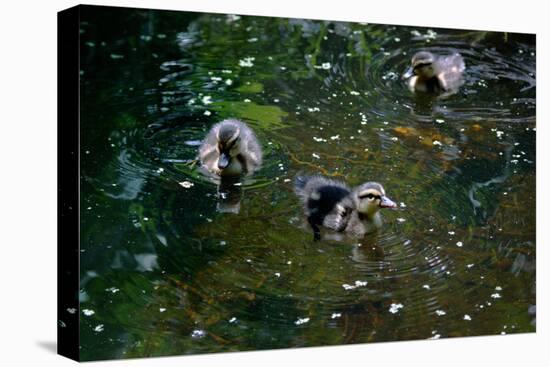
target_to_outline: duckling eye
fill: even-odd
[[[366,194],[362,195],[361,194],[360,199],[362,199],[366,198],[370,201],[372,201],[376,199],[381,200],[381,197],[382,196],[371,193]]]
[[[418,63],[420,64],[416,64],[413,69],[414,71],[418,71],[420,69],[427,67],[431,65],[431,63]]]

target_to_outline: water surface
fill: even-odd
[[[81,31],[81,158],[81,356],[87,360],[249,350],[480,335],[495,335],[535,331],[535,37],[526,35],[320,21],[88,7],[82,15]],[[400,208],[383,212],[386,224],[379,234],[362,239],[312,241],[312,233],[304,223],[301,206],[292,191],[292,181],[298,172],[330,175],[355,185],[372,180],[381,182]],[[195,160],[200,140],[215,122],[228,117],[243,119],[256,131],[264,150],[264,167],[253,177],[242,181],[239,214],[219,213],[217,182],[199,172]],[[466,61],[465,83],[457,94],[437,99],[412,95],[400,77],[414,52],[423,49],[443,54],[459,51]]]

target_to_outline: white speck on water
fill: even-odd
[[[388,125],[390,123],[387,121],[383,121],[384,126],[385,125]]]
[[[456,246],[461,247],[463,246],[463,243],[460,241],[459,240],[456,244]]]
[[[442,143],[440,141],[436,140],[435,140],[431,143],[435,146],[442,146]]]
[[[282,273],[277,272],[273,274],[278,278],[280,278],[281,274]]]
[[[390,305],[389,312],[393,314],[397,313],[400,309],[404,307],[403,304],[399,303],[397,304],[393,303]]]
[[[290,182],[292,182],[290,181],[292,180],[287,178],[283,180],[285,183]]]
[[[331,68],[331,64],[328,62],[324,62],[326,63],[322,63],[321,68],[327,70]]]
[[[398,138],[396,137],[392,137],[391,140],[394,141],[398,141]]]
[[[449,231],[448,234],[452,236],[453,235],[456,233],[453,231]]]
[[[400,207],[402,208],[406,208],[406,204],[404,202],[400,202]]]
[[[405,246],[406,246],[412,243],[412,241],[411,240],[407,240],[402,244]]]
[[[287,261],[287,265],[291,265],[292,263],[292,261]]]
[[[90,154],[90,152],[91,151],[87,150],[86,149],[85,154]]]
[[[430,290],[430,286],[427,284],[426,284],[421,287],[425,288],[423,289]]]
[[[83,309],[82,312],[85,316],[91,316],[95,314],[95,311],[94,311],[90,309]]]
[[[117,60],[115,59],[120,59],[124,58],[124,55],[116,54],[110,54],[111,59]]]
[[[67,308],[67,312],[71,313],[69,314],[74,314],[76,312],[76,308]]]
[[[105,291],[113,293],[113,294],[118,292],[121,290],[117,288],[113,286],[114,287],[112,287],[105,289]]]
[[[207,105],[212,103],[211,96],[203,96],[201,100],[204,105]]]
[[[396,37],[394,39],[395,42],[399,42],[402,40],[400,38]]]
[[[435,312],[437,316],[442,316],[446,315],[446,312],[442,310],[436,310]]]
[[[323,138],[317,137],[314,136],[313,139],[314,141],[319,142],[327,142],[327,140]]]
[[[256,59],[253,57],[246,57],[243,59],[239,60],[239,66],[244,67],[251,67],[254,65],[253,62]]]
[[[502,131],[497,130],[496,133],[498,139],[499,137],[499,140],[502,136],[503,134],[504,136],[504,132]]]
[[[258,38],[254,37],[250,38],[247,40],[249,43],[253,43],[258,41]]]
[[[307,108],[308,112],[318,112],[321,110],[317,107],[309,108],[309,107]]]
[[[428,339],[432,339],[435,340],[440,339],[441,335],[440,334],[436,334],[434,335]]]
[[[225,83],[227,86],[231,86],[233,83],[234,82],[230,79],[226,79]]]
[[[491,294],[491,298],[496,299],[502,298],[500,297],[502,296],[498,293],[493,293],[495,294]]]
[[[206,334],[207,333],[203,330],[199,329],[194,329],[191,335],[192,338],[203,338]]]
[[[223,79],[220,77],[212,76],[210,79],[215,82],[221,81]]]
[[[309,322],[310,318],[308,317],[304,318],[299,318],[297,319],[299,320],[295,321],[295,325],[301,325],[305,323]]]
[[[91,207],[87,207],[87,210],[91,210],[93,208]]]
[[[278,103],[280,100],[277,98],[276,97],[273,101],[275,102],[273,103]]]
[[[473,264],[468,264],[466,265],[468,269],[473,267],[475,265]]]
[[[445,122],[445,120],[443,119],[435,119],[436,123],[441,124]]]
[[[222,246],[225,246],[226,245],[226,241],[223,240],[218,243]]]
[[[245,103],[250,103],[251,101],[251,100],[247,98],[245,99],[244,100]]]
[[[162,313],[166,311],[166,308],[161,308],[163,307],[159,308],[159,312]]]
[[[467,321],[471,321],[472,320],[470,316],[467,314],[465,314],[463,318],[463,319]]]
[[[144,217],[143,220],[145,221],[149,221],[149,218],[148,217]]]
[[[203,114],[206,116],[210,116],[211,114],[212,113],[208,110],[205,110]]]
[[[318,154],[314,153],[312,153],[312,157],[318,159],[320,159],[320,156]]]
[[[251,263],[253,261],[250,259],[246,259],[247,264],[248,263]]]
[[[238,319],[236,317],[232,317],[229,321],[229,323],[233,323]]]
[[[498,286],[496,286],[495,289],[497,291],[501,291],[502,289],[502,287]]]
[[[190,188],[195,185],[191,182],[188,181],[184,181],[179,183],[181,187],[188,189]]]
[[[428,32],[424,35],[424,38],[429,39],[435,39],[437,37],[437,33],[434,31],[430,29],[430,30],[426,31]]]
[[[104,329],[104,325],[102,324],[100,324],[98,325],[94,328],[95,333],[96,332],[102,332]]]
[[[354,284],[355,285],[343,284],[342,283],[342,287],[346,290],[352,290],[357,288],[366,286],[368,283],[369,282],[365,281],[356,280]]]
[[[157,173],[159,173],[159,174],[163,172],[164,172],[164,168],[160,167],[157,169]]]
[[[338,140],[340,137],[340,135],[333,135],[335,136],[331,136],[330,139],[333,140]]]
[[[395,219],[400,223],[402,223],[406,221],[406,219],[404,218],[398,217],[400,218]]]
[[[231,23],[237,21],[241,19],[241,16],[233,14],[227,14],[226,19],[227,17],[226,21],[227,23]]]

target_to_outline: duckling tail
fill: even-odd
[[[305,187],[309,180],[310,180],[311,176],[309,176],[297,175],[294,181],[295,191],[298,195],[302,194]]]

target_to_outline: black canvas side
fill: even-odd
[[[79,197],[79,57],[79,29],[80,5],[58,13],[58,100],[57,104],[58,120],[58,158],[58,224],[57,228],[58,242],[57,306],[58,318],[57,348],[58,354],[75,360],[79,360],[79,261],[79,212],[80,208]]]

